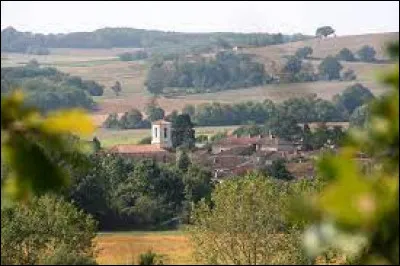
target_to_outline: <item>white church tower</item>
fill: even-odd
[[[152,123],[152,139],[151,144],[159,146],[161,148],[171,148],[172,146],[171,133],[171,129],[172,123],[169,122],[164,120],[159,120]]]

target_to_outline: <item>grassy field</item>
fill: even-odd
[[[150,136],[151,132],[150,129],[143,129],[121,130],[111,130],[102,128],[98,128],[94,134],[100,141],[102,146],[107,148],[113,146],[117,144],[136,144],[140,140],[145,137]],[[195,128],[196,134],[197,136],[202,134],[205,135],[213,135],[217,133],[226,131],[231,132],[239,126],[221,126],[219,127],[201,127]]]
[[[184,265],[194,264],[192,257],[192,249],[187,234],[182,231],[164,231],[162,232],[132,232],[110,233],[99,233],[95,241],[99,250],[97,261],[100,264],[111,264],[133,265],[138,263],[137,259],[139,255],[148,251],[149,250],[166,256],[163,264]]]

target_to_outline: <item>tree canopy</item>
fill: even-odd
[[[327,56],[329,57],[324,58],[318,67],[320,74],[321,75],[325,77],[329,80],[340,79],[340,72],[343,68],[343,67],[337,59],[331,56]]]
[[[339,51],[339,52],[336,56],[336,57],[338,60],[349,61],[355,61],[356,59],[354,55],[351,50],[347,48],[344,48]]]
[[[323,26],[318,28],[317,27],[316,34],[314,34],[318,37],[322,37],[320,36],[326,37],[335,33],[335,30],[330,26]]]
[[[370,90],[359,83],[354,84],[348,87],[340,94],[336,96],[335,95],[335,100],[338,105],[342,105],[343,106],[347,109],[350,114],[352,114],[355,109],[360,106],[367,103],[373,99],[374,99],[374,97]]]
[[[357,52],[357,54],[360,60],[363,61],[368,62],[372,62],[376,60],[375,57],[376,53],[375,49],[371,46],[367,45],[362,46]]]

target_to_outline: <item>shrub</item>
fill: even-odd
[[[150,136],[146,137],[145,137],[141,139],[138,143],[139,144],[151,144],[152,137]]]
[[[165,256],[160,254],[154,253],[150,250],[145,253],[139,255],[139,265],[164,265],[163,260]]]
[[[145,59],[149,57],[147,52],[143,51],[139,51],[135,52],[126,52],[118,55],[118,56],[121,61],[132,61]]]
[[[208,142],[208,136],[206,135],[198,135],[195,140],[196,140],[197,143],[204,143]]]
[[[53,254],[46,256],[45,255],[41,261],[41,264],[46,265],[98,265],[96,261],[92,257],[85,255],[80,254],[75,251],[71,250],[63,245],[60,246],[60,247],[55,250]]]

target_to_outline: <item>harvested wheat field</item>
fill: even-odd
[[[168,231],[164,232],[135,232],[113,233],[104,233],[97,236],[96,241],[99,252],[97,259],[98,263],[103,265],[110,264],[118,264],[127,265],[138,264],[138,256],[141,254],[151,250],[155,253],[165,255],[164,264],[182,265],[189,264],[194,264],[191,254],[192,253],[189,240],[185,233],[180,231]]]
[[[131,265],[138,264],[138,256],[150,250],[160,255],[164,255],[163,263],[166,265],[192,265],[196,264],[192,254],[192,247],[187,233],[183,231],[163,231],[159,232],[132,232],[110,233],[100,233],[97,237],[95,241],[99,250],[97,258],[97,262],[102,265]],[[316,265],[339,265],[345,262],[344,257],[333,257],[327,261],[326,258],[321,257],[316,260]]]

